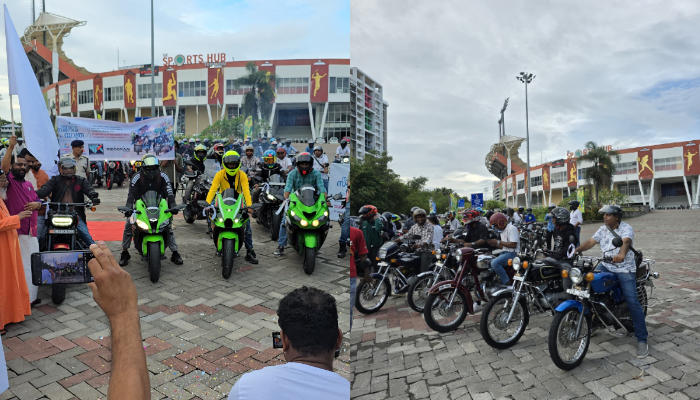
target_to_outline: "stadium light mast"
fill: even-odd
[[[151,0],[151,72],[151,114],[151,118],[155,118],[155,88],[154,75],[155,71],[154,60],[154,19],[153,4],[153,0]]]
[[[525,83],[526,107],[526,130],[527,152],[527,167],[526,182],[527,192],[525,193],[526,197],[526,203],[527,207],[531,207],[531,192],[530,169],[530,149],[528,111],[528,100],[527,87],[532,81],[536,76],[530,73],[520,72],[520,75],[515,78],[524,83]]]

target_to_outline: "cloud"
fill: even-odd
[[[351,4],[351,62],[382,84],[388,104],[388,148],[394,159],[392,168],[404,177],[427,176],[431,187],[449,186],[464,195],[483,191],[489,180],[475,181],[481,177],[489,177],[483,158],[498,137],[499,112],[505,98],[511,97],[505,116],[506,134],[525,137],[525,87],[514,78],[521,70],[533,73],[537,76],[528,89],[530,152],[531,164],[565,157],[566,151],[582,148],[588,140],[620,148],[699,138],[700,116],[700,30],[700,3],[691,0],[673,2],[653,1],[524,2],[503,0],[470,2],[445,0],[438,3],[416,0],[353,0]],[[526,160],[526,147],[523,143],[519,157]]]
[[[170,0],[154,2],[155,40],[155,63],[160,64],[164,53],[174,56],[180,54],[226,53],[228,59],[247,60],[324,58],[349,58],[350,13],[349,0],[209,0]],[[69,37],[65,38],[63,50],[76,64],[92,72],[114,71],[120,65],[149,64],[151,59],[150,32],[150,2],[143,0],[100,1],[78,0],[55,0],[48,3],[46,11],[65,17],[88,22],[85,26],[73,29]],[[30,0],[9,0],[8,9],[20,37],[30,22]],[[0,50],[0,92],[7,93],[7,65],[5,52]],[[0,104],[0,116],[9,120],[9,101],[3,100]],[[0,48],[5,49],[4,34],[0,38]],[[41,1],[35,0],[39,10]],[[117,47],[121,56],[117,59]]]

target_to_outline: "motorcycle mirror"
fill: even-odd
[[[572,235],[570,235],[569,238],[569,243],[576,243],[576,238]]]
[[[123,206],[125,207],[118,207],[117,210],[121,212],[127,212],[132,210],[131,208],[127,207]]]
[[[342,199],[342,195],[341,193],[337,193],[331,197],[334,200],[338,200]]]
[[[255,203],[250,206],[250,208],[251,208],[255,210],[259,209],[262,205],[261,203]]]
[[[209,207],[210,205],[210,204],[203,200],[199,200],[198,203],[199,206],[203,208]]]
[[[622,247],[623,243],[622,239],[618,237],[614,238],[613,237],[612,244],[617,248]]]

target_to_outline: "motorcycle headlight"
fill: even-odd
[[[269,194],[267,194],[267,198],[270,200],[275,200],[275,197],[273,195]]]
[[[328,211],[324,211],[324,214],[322,214],[326,217],[328,217],[329,213]]]
[[[115,168],[116,164],[113,162],[109,162],[109,167],[111,168]]]
[[[571,279],[574,284],[578,284],[582,282],[583,278],[581,271],[577,268],[572,268],[570,276],[571,276]]]
[[[386,249],[382,248],[380,248],[377,254],[377,257],[381,259],[383,259],[385,258],[387,253]]]
[[[234,221],[234,223],[238,224],[240,221],[240,219],[236,218]]]
[[[512,266],[515,271],[517,271],[519,270],[521,265],[521,259],[520,261],[519,257],[515,257],[512,261]]]
[[[308,221],[304,220],[301,220],[301,225],[304,227],[308,226]]]
[[[455,255],[455,258],[458,263],[460,263],[462,259],[462,253],[459,251],[457,251]]]
[[[290,213],[292,217],[295,217],[296,215],[294,211],[292,210]]]
[[[158,218],[150,218],[149,221],[152,222],[157,222],[158,220]]]
[[[51,222],[52,226],[63,227],[68,227],[72,225],[73,223],[73,219],[72,217],[68,217],[56,216],[57,217],[52,217]]]
[[[150,230],[150,226],[148,224],[141,220],[137,220],[136,223],[137,226],[142,229],[147,231]]]
[[[319,220],[315,220],[312,222],[312,226],[317,227],[319,226]]]

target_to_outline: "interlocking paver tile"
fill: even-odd
[[[468,317],[458,331],[442,334],[430,331],[422,317],[407,306],[405,295],[392,295],[380,312],[364,316],[356,311],[351,338],[352,397],[382,399],[402,396],[406,399],[405,387],[412,398],[460,398],[485,399],[506,398],[521,399],[544,398],[616,398],[637,399],[662,398],[683,399],[700,395],[696,388],[700,383],[700,350],[695,343],[700,337],[700,313],[696,310],[700,299],[700,273],[692,266],[700,263],[700,248],[696,245],[700,236],[700,210],[653,212],[627,221],[635,230],[635,248],[644,252],[644,257],[656,260],[655,269],[662,276],[655,283],[653,297],[659,301],[650,306],[647,319],[649,334],[650,356],[643,360],[636,359],[634,337],[616,337],[601,331],[594,335],[586,358],[580,367],[569,372],[559,370],[549,359],[547,340],[551,317],[533,314],[525,334],[516,345],[506,350],[494,350],[484,342],[479,332],[479,315]],[[600,225],[584,224],[581,237],[590,237]],[[596,246],[589,252],[597,256],[601,252]]]

